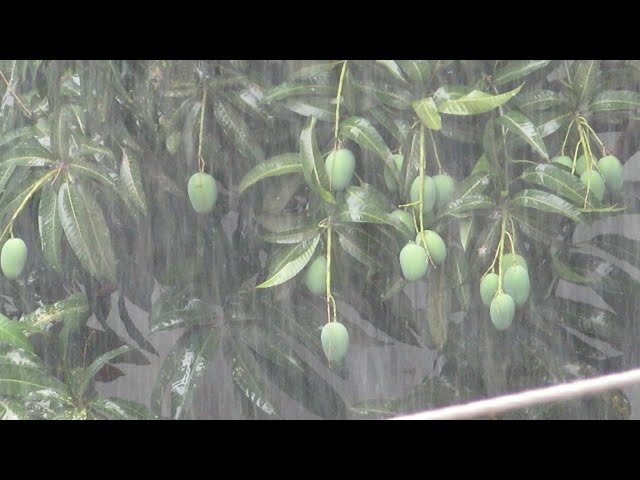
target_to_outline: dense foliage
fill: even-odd
[[[640,251],[636,241],[616,233],[591,234],[594,221],[639,211],[638,199],[623,184],[624,164],[637,149],[640,63],[632,61],[93,61],[0,61],[0,241],[3,246],[0,315],[0,413],[6,418],[188,418],[205,375],[228,368],[246,417],[286,418],[288,412],[274,388],[321,418],[379,418],[613,371],[636,361],[635,296],[640,289]],[[402,398],[376,398],[353,404],[335,387],[357,373],[348,369],[349,343],[357,335],[425,347],[438,352],[437,368]],[[181,332],[158,374],[148,405],[99,394],[95,382],[111,382],[123,374],[118,364],[146,365],[155,354],[154,333],[172,330]],[[627,418],[630,401],[618,390],[579,401],[540,406],[505,415],[518,418]],[[131,304],[148,312],[149,333],[143,333],[130,318]],[[559,295],[559,287],[589,291],[581,300]],[[112,322],[123,322],[129,339],[119,337]]]

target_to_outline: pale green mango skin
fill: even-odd
[[[423,208],[422,212],[425,213],[432,211],[434,209],[437,199],[437,191],[435,181],[429,176],[424,176],[423,199]],[[410,199],[411,203],[418,202],[420,193],[420,177],[418,176],[413,182],[410,191]]]
[[[424,232],[419,232],[416,237],[416,244],[423,246],[426,244],[426,250],[432,261],[436,265],[440,265],[444,263],[447,253],[446,245],[440,235],[433,231],[429,230],[422,231]],[[423,244],[422,238],[425,240]]]
[[[516,306],[520,307],[525,304],[529,296],[530,290],[530,282],[527,269],[518,264],[505,269],[502,285],[504,292],[511,296]]]
[[[188,195],[193,209],[198,213],[203,214],[211,212],[213,209],[217,200],[217,186],[214,177],[206,173],[199,172],[192,175],[188,182]]]
[[[604,180],[600,174],[594,169],[589,172],[584,172],[580,177],[581,182],[585,185],[587,185],[590,179],[589,189],[598,200],[602,201],[604,196],[605,188],[605,184]]]
[[[508,253],[503,255],[502,260],[502,264],[503,272],[510,267],[515,265],[519,265],[523,267],[528,271],[528,267],[525,258],[518,254]]]
[[[480,293],[482,301],[485,306],[489,307],[498,289],[499,277],[496,273],[487,273],[482,279],[480,283]]]
[[[576,172],[578,176],[580,176],[585,172],[587,171],[587,158],[584,154],[580,156],[579,156],[576,161],[576,168],[575,172]]]
[[[436,187],[437,192],[436,209],[440,209],[448,204],[452,200],[455,193],[456,184],[454,179],[450,176],[445,174],[438,174],[433,177]]]
[[[496,329],[501,330],[506,330],[512,323],[515,313],[515,303],[511,296],[505,293],[500,293],[494,297],[490,305],[490,314],[491,320]]]
[[[414,227],[413,216],[409,212],[402,210],[398,209],[391,212],[391,215],[396,217],[404,223],[410,231],[414,231]]]
[[[426,250],[422,247],[414,243],[410,242],[402,248],[399,257],[401,268],[405,279],[409,281],[416,281],[425,276],[428,269],[428,259]]]
[[[345,357],[347,353],[349,345],[349,335],[345,326],[338,322],[330,322],[325,324],[321,332],[321,342],[323,350],[330,364],[340,363]]]
[[[398,191],[398,185],[393,175],[389,166],[385,166],[384,171],[383,171],[385,183],[389,191],[394,192]],[[393,157],[397,168],[396,173],[401,173],[404,161],[404,155],[400,154],[394,154]]]
[[[552,158],[551,162],[560,164],[571,169],[573,165],[573,161],[571,157],[564,155],[560,155],[562,156],[557,156]]]
[[[339,191],[343,190],[351,184],[352,179],[355,169],[355,155],[348,149],[342,149],[331,152],[325,160],[325,170],[330,182],[331,189],[335,191]]]
[[[619,192],[622,190],[624,179],[624,170],[622,165],[618,158],[612,155],[608,155],[601,158],[598,163],[600,171],[605,180],[606,184],[610,191],[615,192]]]
[[[28,249],[24,241],[19,238],[12,238],[5,242],[0,253],[0,266],[4,275],[7,279],[14,280],[18,278],[23,272],[27,259]]]
[[[327,262],[326,257],[322,256],[315,258],[307,269],[304,278],[305,284],[309,291],[315,295],[323,295],[326,291],[326,284]]]

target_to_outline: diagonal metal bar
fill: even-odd
[[[390,420],[447,420],[476,418],[549,402],[563,401],[594,394],[613,389],[640,383],[640,368],[620,373],[613,374],[537,389],[517,393],[469,403],[408,415],[390,418]]]

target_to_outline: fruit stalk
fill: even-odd
[[[432,132],[429,128],[429,133],[432,144],[434,149],[435,157],[438,168],[438,173],[441,174],[445,172],[442,166],[440,161],[438,152],[434,137]]]
[[[198,155],[198,160],[200,174],[204,172],[205,163],[202,154],[203,135],[204,129],[204,117],[206,106],[207,91],[206,86],[203,90],[203,95],[201,109],[199,134]]]
[[[327,259],[326,282],[327,313],[327,322],[336,321],[337,317],[336,306],[335,301],[331,293],[331,259],[332,237],[332,228],[330,225],[327,229]],[[331,314],[331,307],[333,307],[333,317]]]
[[[335,140],[334,149],[338,149],[338,141],[339,126],[340,110],[342,91],[344,79],[348,61],[344,60],[339,80],[337,95],[336,100],[335,124],[334,139]]]
[[[420,159],[419,172],[420,178],[419,201],[419,230],[421,233],[424,229],[423,214],[423,201],[424,191],[425,173],[426,165],[425,150],[424,127],[421,123],[420,130],[420,136],[419,140],[420,150]]]

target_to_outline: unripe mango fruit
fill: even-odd
[[[608,155],[601,158],[598,163],[599,168],[609,190],[613,192],[620,192],[622,189],[624,178],[624,170],[622,165],[616,156]]]
[[[585,185],[589,185],[589,189],[598,200],[602,201],[604,196],[605,189],[605,185],[604,180],[600,174],[594,169],[589,172],[585,171],[580,177],[581,182]]]
[[[504,292],[511,296],[516,306],[522,306],[528,298],[530,291],[530,282],[527,269],[518,264],[505,269],[503,280],[503,288]]]
[[[512,323],[515,312],[515,303],[511,296],[505,293],[499,293],[492,299],[490,306],[490,313],[491,321],[498,330],[506,330]]]
[[[199,172],[192,175],[188,182],[188,195],[193,208],[198,213],[208,213],[212,211],[215,205],[217,198],[217,186],[214,177],[204,172]]]
[[[576,163],[576,169],[575,171],[579,177],[580,176],[586,171],[587,171],[587,156],[584,154],[577,158]]]
[[[428,176],[424,176],[423,197],[423,207],[422,212],[424,213],[432,211],[436,203],[437,197],[437,188],[433,179]],[[420,175],[413,182],[410,191],[410,199],[411,203],[418,202],[420,198]]]
[[[450,176],[446,174],[438,174],[433,177],[436,187],[437,192],[436,209],[440,209],[448,204],[453,198],[455,191],[455,180]]]
[[[420,279],[427,273],[428,265],[428,259],[426,250],[422,247],[412,242],[410,242],[403,247],[400,253],[399,258],[400,263],[403,274],[406,280],[411,281],[415,281]]]
[[[424,232],[419,232],[416,238],[416,243],[421,246],[426,246],[427,254],[431,257],[431,261],[436,265],[441,265],[445,261],[447,252],[445,243],[444,242],[440,235],[433,231],[429,230],[422,231]]]
[[[323,350],[330,364],[340,363],[346,355],[349,345],[349,335],[345,326],[338,322],[330,322],[325,324],[321,332],[321,342]]]
[[[487,273],[482,279],[480,283],[480,293],[482,301],[486,306],[490,306],[491,303],[498,289],[499,277],[496,273]]]
[[[304,278],[305,284],[310,292],[316,295],[320,295],[326,292],[326,284],[327,262],[326,258],[323,256],[319,256],[311,262],[310,266],[307,269]]]
[[[355,168],[355,158],[353,153],[348,149],[340,149],[331,152],[327,157],[325,161],[325,170],[330,182],[331,189],[335,191],[343,190],[350,185]]]
[[[561,155],[559,156],[553,157],[551,160],[552,163],[556,163],[564,166],[568,168],[569,169],[571,169],[573,165],[573,161],[571,157],[565,155]]]
[[[519,265],[523,267],[528,271],[528,266],[525,259],[521,255],[512,253],[508,253],[503,255],[502,260],[502,265],[503,271],[510,267],[515,265]]]
[[[0,266],[5,277],[11,280],[17,279],[22,273],[26,264],[28,250],[24,241],[19,238],[11,238],[5,242],[0,253]]]

